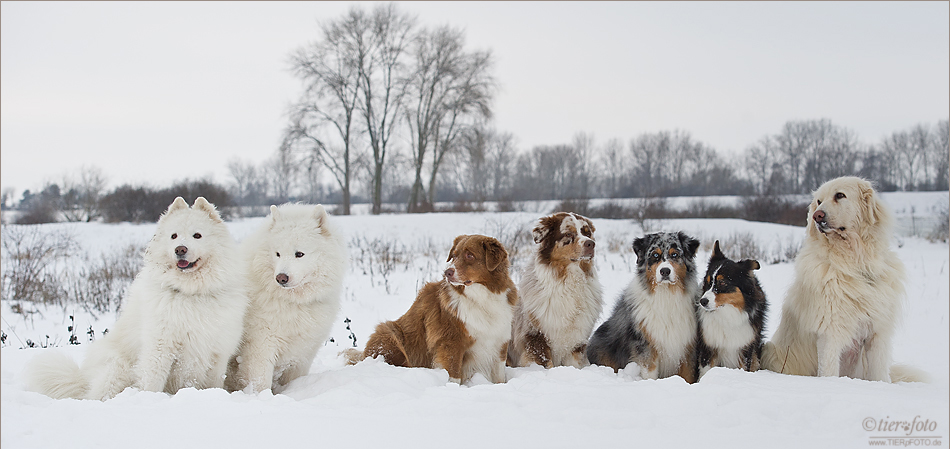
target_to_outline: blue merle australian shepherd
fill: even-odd
[[[640,376],[645,379],[656,379],[679,375],[691,383],[696,381],[697,373],[694,353],[697,325],[695,304],[699,291],[696,272],[695,256],[699,241],[681,232],[649,234],[634,241],[633,246],[637,259],[635,277],[623,293],[610,316],[594,333],[590,340],[587,355],[592,364],[610,366],[616,371],[634,361],[640,368]]]

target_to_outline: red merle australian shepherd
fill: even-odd
[[[586,350],[588,339],[603,309],[602,290],[593,261],[595,248],[594,227],[590,219],[573,213],[560,212],[540,219],[532,231],[537,250],[524,272],[519,288],[519,302],[516,308],[512,332],[512,342],[509,346],[508,363],[513,366],[524,366],[533,363],[546,367],[563,366],[583,367],[587,365]]]

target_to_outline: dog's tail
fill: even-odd
[[[31,360],[24,373],[28,390],[40,393],[55,399],[71,398],[78,399],[84,398],[89,388],[89,383],[74,360],[60,351],[54,350],[44,350]]]
[[[896,364],[891,366],[889,372],[892,383],[903,382],[916,382],[931,383],[931,376],[926,372],[918,368],[907,365]]]
[[[365,358],[363,351],[353,348],[349,348],[341,353],[345,358],[348,365],[354,365],[361,361]]]

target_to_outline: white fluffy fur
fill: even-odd
[[[695,343],[697,320],[693,300],[698,295],[699,285],[694,283],[686,286],[685,293],[678,289],[670,288],[671,284],[663,282],[656,286],[653,294],[644,288],[640,279],[636,277],[628,286],[623,297],[632,300],[635,316],[639,318],[637,324],[642,326],[653,337],[652,341],[658,353],[658,362],[655,370],[642,372],[641,377],[648,379],[664,378],[677,374],[685,354],[690,346]]]
[[[533,326],[528,317],[534,317],[538,328],[549,341],[552,366],[574,366],[580,368],[588,364],[586,355],[582,353],[576,358],[573,350],[580,345],[586,345],[603,308],[602,288],[593,265],[589,276],[575,263],[568,265],[566,278],[561,280],[554,269],[547,265],[539,262],[537,254],[524,272],[519,288],[519,300],[513,332],[517,336],[526,334],[525,330]],[[517,345],[513,345],[510,349],[511,359],[520,366],[526,366],[529,362]]]
[[[241,337],[242,321],[247,303],[241,268],[237,261],[235,245],[226,227],[213,207],[203,198],[198,198],[191,209],[179,196],[159,220],[156,233],[147,246],[144,266],[131,285],[123,303],[120,316],[108,334],[90,347],[81,369],[71,359],[54,351],[46,351],[31,362],[26,375],[29,388],[55,398],[109,399],[131,386],[146,390],[173,393],[184,387],[219,388],[223,386],[227,360],[236,350]],[[193,267],[182,270],[176,266],[175,248],[181,245],[187,246],[186,261],[196,263]]]
[[[718,357],[718,365],[729,368],[740,368],[742,364],[740,350],[754,341],[756,336],[755,332],[749,320],[749,314],[730,305],[724,305],[714,311],[708,312],[704,311],[699,314],[699,321],[702,328],[703,336],[709,346],[719,348]],[[714,297],[711,301],[715,301]]]
[[[327,339],[339,311],[342,282],[348,262],[344,237],[332,224],[322,205],[285,204],[279,207],[272,206],[270,215],[262,226],[242,243],[242,258],[250,279],[249,292],[250,304],[245,321],[245,334],[238,354],[229,366],[227,388],[231,390],[247,390],[255,392],[286,386],[293,379],[308,374],[315,355]],[[276,279],[281,274],[288,276],[286,286],[281,286]]]
[[[454,289],[448,289],[450,300],[450,306],[456,310],[458,318],[465,324],[466,329],[475,342],[466,355],[467,359],[463,363],[463,374],[465,380],[471,379],[475,373],[480,373],[494,383],[502,383],[506,382],[504,357],[500,357],[500,352],[510,337],[513,314],[513,308],[507,300],[508,291],[493,293],[482,285],[475,283],[464,288],[464,298]],[[463,379],[452,379],[458,383]]]
[[[846,376],[869,380],[890,381],[891,349],[893,335],[901,313],[901,301],[904,295],[904,267],[896,255],[888,248],[892,234],[892,216],[867,181],[851,176],[828,181],[816,191],[809,209],[807,235],[795,264],[796,275],[784,301],[780,323],[771,342],[765,345],[763,352],[763,365],[772,371],[811,376]],[[819,208],[826,213],[828,225],[823,232],[812,217]],[[846,198],[837,198],[841,192]]]

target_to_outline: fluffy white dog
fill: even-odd
[[[242,320],[248,303],[241,268],[237,261],[236,245],[214,206],[202,197],[197,198],[192,208],[179,196],[158,221],[157,231],[146,248],[143,268],[131,285],[122,307],[121,315],[109,333],[90,347],[81,368],[67,356],[57,351],[47,351],[32,360],[26,375],[28,388],[55,398],[109,399],[130,386],[149,391],[174,393],[183,388],[223,388],[228,359],[237,349],[242,333]]]
[[[239,352],[229,365],[227,387],[230,391],[241,390],[257,392],[269,389],[278,390],[296,378],[308,374],[315,355],[328,338],[339,310],[342,281],[349,261],[343,235],[333,227],[323,206],[286,204],[279,207],[273,206],[263,226],[242,243],[242,257],[250,277],[249,297],[251,302],[245,321],[245,333]]]
[[[842,177],[826,182],[814,192],[807,219],[806,239],[795,263],[796,275],[784,301],[780,323],[772,339],[763,349],[763,365],[770,370],[783,373],[812,376],[845,376],[867,380],[892,381],[891,364],[892,338],[901,314],[901,304],[905,293],[903,264],[889,247],[894,219],[868,181],[854,177]],[[912,380],[902,373],[893,380]]]

